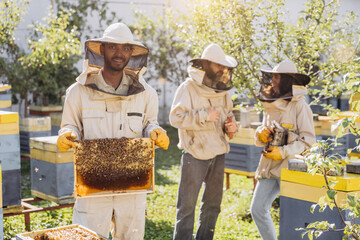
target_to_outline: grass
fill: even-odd
[[[178,143],[177,130],[171,127],[167,127],[168,134],[170,138],[170,145],[167,151],[160,149],[156,149],[155,166],[155,193],[148,195],[145,237],[146,240],[163,240],[172,239],[175,217],[177,192],[180,169],[180,162],[181,152],[176,145]],[[253,180],[244,176],[230,174],[230,188],[224,191],[222,206],[222,211],[219,216],[216,227],[214,239],[221,240],[241,239],[252,240],[261,238],[257,231],[255,224],[252,220],[250,214],[249,209],[253,191]],[[71,225],[72,213],[72,208],[64,208],[62,209],[31,214],[31,230],[37,230],[60,226]],[[11,239],[18,233],[26,232],[24,225],[24,215],[15,216],[4,218],[4,239]],[[30,164],[28,160],[21,163],[22,171],[22,190],[23,198],[31,197],[30,188]],[[273,211],[273,218],[278,229],[278,205]],[[47,201],[42,201],[37,204],[40,206],[47,206],[55,204]],[[199,210],[199,200],[196,209],[196,224]]]

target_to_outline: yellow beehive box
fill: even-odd
[[[233,138],[229,140],[230,143],[248,145],[255,145],[255,133],[256,129],[248,128],[239,128],[238,132]]]
[[[0,208],[4,207],[3,206],[2,193],[2,177],[1,164],[0,167]]]
[[[61,124],[62,117],[62,113],[50,113],[51,123],[52,126],[60,126]]]
[[[17,112],[0,111],[0,135],[4,135],[17,134],[19,133],[19,117]]]
[[[305,172],[294,171],[286,169],[282,169],[281,174],[281,181],[291,182],[299,184],[321,188],[326,185],[325,180],[323,175],[317,174],[313,175]],[[358,174],[345,173],[344,176],[328,176],[329,180],[337,182],[334,188],[336,190],[347,192],[354,191],[360,191],[360,175]]]
[[[51,118],[49,117],[31,117],[29,118],[24,118],[20,119],[20,131],[32,132],[45,131],[51,131]]]
[[[281,181],[280,188],[280,196],[282,196],[300,200],[317,203],[321,197],[327,196],[326,195],[327,189],[319,187],[300,184],[298,183],[283,181]],[[338,191],[337,189],[337,203],[342,207],[344,207],[347,203],[347,195],[351,192],[342,191]],[[358,194],[359,196],[360,191],[352,191],[351,193]],[[325,201],[328,202],[328,198],[324,198]]]
[[[0,83],[0,109],[3,108],[10,108],[12,104],[11,99],[11,86],[7,84]]]
[[[73,150],[71,147],[68,151],[64,152],[60,151],[57,146],[57,142],[58,136],[47,136],[43,137],[40,137],[30,138],[30,146],[31,150],[30,157],[36,159],[43,161],[54,163],[56,164],[63,163],[73,162],[74,154],[73,155]]]
[[[138,192],[151,193],[154,191],[154,162],[155,150],[154,141],[149,138],[123,138],[119,139],[103,139],[87,140],[81,141],[74,151],[74,161],[75,197],[91,197],[122,194]]]

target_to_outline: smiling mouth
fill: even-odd
[[[118,63],[124,63],[125,61],[125,59],[121,58],[112,58],[112,61]]]

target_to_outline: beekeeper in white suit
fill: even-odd
[[[153,137],[157,146],[167,149],[169,142],[166,132],[157,123],[158,105],[158,97],[156,91],[149,86],[142,77],[147,62],[148,50],[142,43],[133,40],[133,35],[127,26],[122,23],[116,23],[109,26],[105,31],[102,38],[88,40],[85,44],[85,52],[84,71],[67,90],[58,142],[59,149],[65,151],[76,144],[73,140],[126,137],[130,138]],[[111,229],[113,239],[143,239],[145,219],[146,193],[105,197],[78,198],[75,203],[73,217],[73,223],[81,224],[106,237]]]
[[[264,146],[264,151],[261,157],[259,165],[257,169],[255,177],[258,181],[253,196],[251,207],[251,214],[255,223],[263,240],[276,240],[277,238],[274,224],[270,212],[272,203],[276,198],[280,191],[280,180],[281,168],[288,168],[288,160],[310,148],[315,141],[315,133],[312,112],[304,97],[307,92],[306,86],[310,81],[310,77],[304,74],[298,73],[296,66],[291,60],[285,60],[280,63],[271,70],[262,70],[262,78],[259,99],[264,107],[264,113],[263,124],[256,131],[256,146]]]

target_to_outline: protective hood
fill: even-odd
[[[101,55],[100,49],[101,43],[127,44],[131,45],[133,49],[132,55],[128,63],[124,69],[126,76],[129,77],[132,83],[130,86],[129,91],[127,95],[132,95],[144,90],[144,88],[140,82],[141,76],[146,72],[147,61],[149,50],[140,42],[133,40],[133,36],[129,28],[124,23],[116,23],[109,26],[104,32],[103,36],[99,38],[87,40],[85,43],[85,58],[83,62],[83,72],[77,77],[76,81],[83,85],[99,91],[105,92],[98,88],[95,83],[96,81],[96,77],[100,70],[104,65],[104,56]],[[113,93],[109,94],[118,95]]]
[[[207,85],[203,85],[203,81],[205,74],[205,72],[201,70],[191,66],[189,66],[187,71],[190,77],[188,80],[194,82],[194,86],[198,87],[197,88],[197,92],[198,94],[207,98],[214,98],[221,97],[227,94],[229,92],[226,90],[218,91],[206,86]]]
[[[145,70],[144,68],[139,70],[135,70],[131,68],[126,68],[124,69],[126,77],[129,78],[130,82],[128,91],[126,95],[122,95],[111,92],[107,92],[102,89],[99,88],[97,84],[98,78],[100,73],[101,75],[101,69],[100,67],[92,66],[88,66],[87,61],[89,60],[85,60],[84,63],[84,69],[86,69],[86,72],[84,72],[77,77],[76,80],[80,84],[95,90],[109,94],[117,96],[129,96],[140,93],[141,92],[145,90],[144,83],[145,85],[145,81],[142,77],[143,74]]]
[[[196,81],[198,82],[204,86],[213,90],[217,92],[227,91],[233,88],[232,75],[232,69],[229,68],[225,68],[223,72],[222,76],[216,76],[216,78],[210,78],[206,75],[206,71],[202,70],[201,68],[195,67],[196,65],[195,66],[191,66],[187,69],[190,76],[190,72],[195,75],[197,79]]]
[[[285,60],[280,63],[271,70],[265,70],[261,69],[262,74],[261,85],[258,97],[261,101],[267,102],[271,102],[275,101],[279,99],[290,99],[299,94],[295,91],[294,93],[294,86],[306,86],[310,81],[310,77],[304,74],[298,73],[295,64],[290,60]]]

